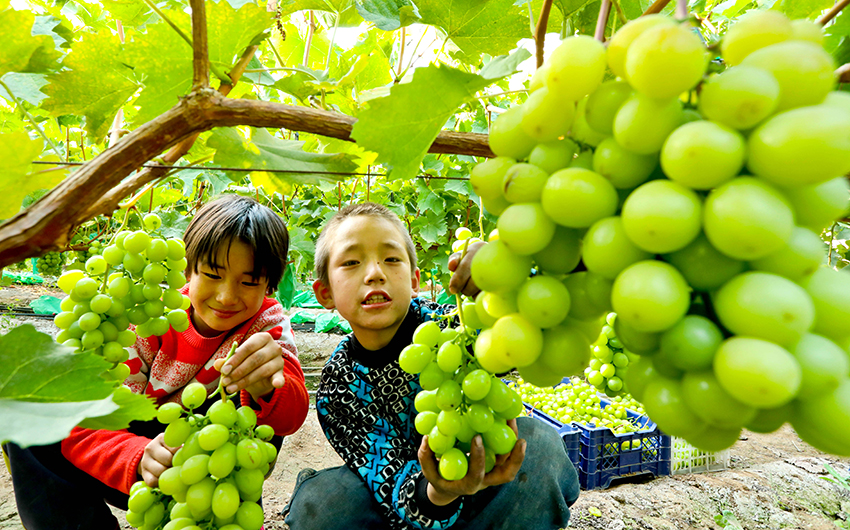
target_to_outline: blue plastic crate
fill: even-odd
[[[587,425],[576,422],[564,424],[527,404],[524,404],[530,415],[548,424],[557,430],[568,443],[577,442],[578,454],[569,453],[570,458],[577,470],[581,488],[587,490],[608,488],[614,480],[622,481],[641,476],[665,476],[671,474],[672,441],[671,437],[663,434],[648,417],[627,409],[627,417],[640,427],[639,431],[622,434],[616,434],[606,427],[597,427],[593,424]],[[604,408],[613,402],[600,394],[600,405]],[[562,384],[571,384],[569,377],[562,379]],[[570,441],[563,437],[567,434],[570,436]]]
[[[584,489],[589,490],[609,487],[614,480],[649,475],[656,477],[671,474],[671,438],[661,432],[649,418],[627,409],[627,416],[641,427],[638,431],[621,434],[616,434],[606,427],[597,427],[593,424],[574,423],[580,434],[581,467],[579,471],[580,486]],[[611,404],[610,400],[602,399],[600,405],[604,408]]]

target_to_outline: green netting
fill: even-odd
[[[61,311],[60,306],[61,300],[56,297],[48,295],[44,295],[32,301],[29,304],[36,314],[46,314],[51,315],[59,313]]]
[[[300,292],[294,296],[292,302],[292,306],[298,307],[311,308],[322,308],[322,306],[318,303],[312,290],[306,290]]]
[[[3,280],[13,283],[30,284],[41,284],[45,281],[40,275],[27,272],[17,272],[4,270],[2,274]]]

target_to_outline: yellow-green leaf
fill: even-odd
[[[43,108],[55,116],[70,114],[86,116],[86,131],[97,140],[105,136],[117,110],[127,101],[137,88],[136,83],[131,79],[132,71],[122,63],[122,47],[117,36],[104,32],[96,34],[85,34],[82,40],[74,43],[72,51],[65,59],[62,72],[47,77],[50,82],[43,91],[49,98],[43,102]]]
[[[431,0],[418,4],[421,22],[441,28],[462,52],[470,56],[476,57],[483,53],[491,55],[503,55],[514,49],[519,39],[531,36],[526,8],[514,4],[514,0]]]
[[[24,132],[13,132],[0,135],[0,160],[4,160],[0,170],[0,219],[7,219],[15,215],[21,208],[22,202],[27,195],[35,190],[52,188],[64,177],[64,173],[60,171],[43,171],[50,166],[39,167],[35,172],[31,163],[42,154],[44,142],[40,140],[33,140]]]
[[[9,72],[25,72],[44,73],[58,55],[54,48],[54,43],[51,37],[44,35],[33,36],[32,31],[35,18],[31,12],[22,10],[17,11],[9,7],[0,7],[0,38],[0,77]]]

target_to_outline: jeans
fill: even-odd
[[[579,485],[576,471],[566,454],[565,446],[555,430],[537,420],[520,417],[517,421],[520,437],[526,440],[528,444],[524,461],[514,480],[509,483],[488,488],[463,499],[463,508],[453,528],[472,530],[511,529],[532,529],[539,530],[565,528],[569,520],[569,507],[578,499]],[[377,506],[364,482],[345,466],[318,471],[306,470],[301,472],[290,502],[284,509],[285,519],[291,530],[347,530],[354,528],[365,530],[385,530],[390,527],[381,517]]]

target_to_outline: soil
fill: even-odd
[[[829,464],[845,476],[850,475],[850,458],[840,458],[822,453],[803,442],[788,424],[772,434],[757,434],[746,431],[731,449],[730,465],[727,470],[708,473],[692,473],[619,484],[604,490],[583,491],[571,511],[570,528],[607,530],[760,529],[850,529],[850,490],[824,480],[829,475],[824,466]],[[343,464],[322,433],[313,406],[303,427],[285,440],[272,475],[265,484],[264,497],[267,530],[287,530],[280,513],[290,497],[298,471],[307,467],[319,469]],[[295,332],[305,372],[317,372],[339,341],[340,335]],[[5,466],[0,466],[0,530],[21,529],[10,478]],[[48,286],[16,286],[0,288],[0,305],[26,306],[28,301],[45,294],[59,294]],[[44,333],[56,334],[56,330],[49,319],[1,316],[0,333],[28,322]],[[314,388],[316,379],[308,376],[308,388]],[[129,528],[120,513],[116,511],[123,528]]]

